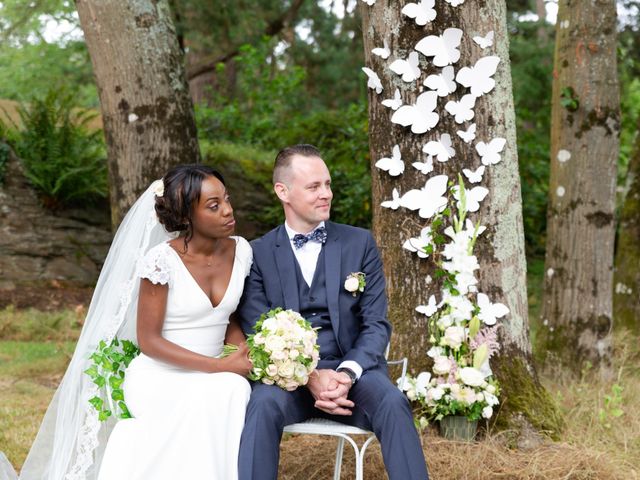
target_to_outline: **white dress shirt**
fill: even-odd
[[[285,222],[284,225],[293,251],[300,268],[305,281],[309,287],[311,287],[316,267],[322,247],[321,242],[311,241],[307,241],[301,248],[296,248],[293,239],[296,234],[306,235],[319,227],[325,226],[324,220],[315,227],[315,228],[308,232],[298,232],[294,230]],[[362,368],[356,361],[348,360],[341,363],[337,368],[347,368],[351,370],[356,374],[356,378],[359,379],[362,373]]]

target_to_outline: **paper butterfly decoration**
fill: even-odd
[[[486,226],[478,226],[476,232],[476,226],[468,217],[465,221],[465,230],[462,231],[468,238],[472,238],[475,232],[479,236],[486,230]],[[455,239],[457,235],[452,225],[445,228],[444,233],[451,238]]]
[[[479,183],[482,179],[485,170],[485,166],[481,165],[479,168],[474,171],[473,171],[469,169],[463,169],[463,173],[468,180],[472,183]]]
[[[445,110],[454,116],[455,122],[459,124],[463,123],[466,121],[473,119],[474,115],[473,109],[475,105],[476,97],[471,94],[466,94],[458,101],[451,100],[445,104]]]
[[[409,3],[404,6],[401,13],[411,18],[415,19],[416,24],[422,26],[436,18],[436,11],[434,8],[435,0],[420,0],[420,3]]]
[[[378,75],[373,71],[367,67],[362,67],[362,71],[368,76],[368,81],[367,85],[369,89],[374,89],[378,95],[383,91],[383,87],[380,79]]]
[[[444,0],[448,3],[454,7],[458,6],[464,3],[465,0]]]
[[[494,56],[487,56],[479,59],[473,67],[464,67],[459,70],[456,76],[456,81],[460,84],[471,89],[471,94],[477,97],[489,92],[495,87],[495,81],[492,77],[495,73],[501,58]]]
[[[419,67],[419,57],[417,52],[411,52],[409,55],[407,60],[399,59],[395,60],[389,67],[395,74],[402,75],[403,82],[412,82],[419,78],[421,74]]]
[[[377,0],[361,0],[365,3],[370,6],[374,5],[376,1]]]
[[[476,143],[476,149],[478,153],[481,157],[482,165],[493,165],[499,163],[501,160],[500,152],[503,150],[506,143],[506,139],[500,137],[496,137],[487,144],[483,142]]]
[[[477,186],[471,189],[465,189],[465,193],[466,207],[468,212],[474,212],[478,211],[480,206],[480,202],[486,197],[489,191],[486,187]],[[457,201],[457,208],[460,210],[462,206],[458,184],[450,187],[454,197]]]
[[[450,135],[447,133],[443,133],[440,137],[438,141],[430,141],[424,145],[422,150],[426,153],[431,156],[435,156],[439,162],[446,162],[455,155],[455,150],[451,146],[452,144]]]
[[[485,49],[491,47],[493,44],[494,35],[494,31],[489,31],[484,37],[480,36],[475,36],[473,37],[473,41],[480,46],[480,48],[484,50]]]
[[[455,92],[457,85],[454,80],[454,68],[451,66],[447,66],[442,69],[442,73],[430,75],[424,80],[423,85],[437,92],[438,96],[443,97]]]
[[[439,67],[442,67],[456,63],[460,57],[460,52],[458,49],[462,37],[463,31],[457,28],[447,28],[441,36],[431,35],[421,39],[416,45],[414,49],[428,57],[433,57],[433,64]]]
[[[397,210],[400,206],[400,199],[398,190],[395,187],[392,192],[392,199],[390,200],[385,201],[381,202],[381,206],[384,208],[389,208],[393,210]]]
[[[432,177],[428,180],[423,188],[419,190],[415,189],[407,192],[400,198],[400,205],[413,211],[419,210],[418,214],[422,218],[429,218],[445,209],[447,204],[447,199],[444,195],[446,194],[448,178],[445,174]]]
[[[424,250],[424,248],[433,243],[431,236],[431,227],[426,227],[422,229],[419,237],[411,238],[405,241],[403,245],[403,248],[415,253],[421,258],[427,258],[428,254]]]
[[[480,312],[477,317],[487,325],[494,325],[499,317],[500,318],[509,313],[508,307],[501,303],[491,303],[487,295],[482,293],[477,293],[477,302]]]
[[[373,48],[371,52],[375,55],[379,56],[383,59],[387,59],[390,55],[390,50],[387,43],[386,38],[383,42],[384,47],[380,48]]]
[[[431,317],[435,313],[437,312],[438,308],[436,302],[435,296],[431,295],[428,301],[428,305],[420,305],[414,309],[419,313],[426,315],[427,317]]]
[[[433,158],[429,155],[427,159],[425,162],[413,162],[412,165],[415,169],[419,170],[422,174],[428,174],[433,171]]]
[[[424,133],[432,129],[439,122],[439,115],[435,111],[437,104],[437,93],[432,91],[427,91],[419,95],[414,105],[402,105],[392,116],[391,121],[402,126],[411,126],[411,131],[415,134],[419,134]]]
[[[395,145],[393,148],[392,158],[382,158],[378,160],[375,164],[376,167],[382,170],[386,171],[392,176],[397,176],[401,175],[404,171],[405,166],[403,161],[401,158],[401,154],[399,146]]]
[[[472,123],[466,131],[460,130],[456,132],[459,137],[466,143],[469,143],[475,139],[476,125],[475,123]]]
[[[401,97],[400,92],[398,88],[396,88],[394,96],[394,98],[386,99],[381,102],[383,106],[389,107],[390,108],[395,111],[396,110],[403,104]]]

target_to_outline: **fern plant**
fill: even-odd
[[[101,131],[90,132],[87,125],[97,114],[74,109],[72,96],[64,90],[50,90],[44,99],[35,98],[26,106],[20,106],[19,113],[24,127],[16,134],[15,147],[16,152],[23,162],[28,179],[41,194],[45,204],[50,207],[90,202],[99,198],[105,198],[108,193],[106,155]]]

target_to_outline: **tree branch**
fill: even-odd
[[[237,56],[240,52],[240,45],[236,45],[230,51],[223,54],[212,59],[209,59],[187,71],[187,79],[190,81],[202,75],[216,70],[216,66],[220,63],[225,63]],[[293,22],[305,0],[294,0],[289,8],[280,16],[269,23],[266,28],[264,34],[271,37],[275,36],[281,32],[284,28]]]

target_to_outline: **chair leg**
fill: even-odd
[[[363,444],[359,453],[356,459],[356,480],[364,480],[364,472],[363,474],[364,466],[364,458],[366,451],[367,447],[371,444],[374,439],[376,438],[375,435],[371,435]]]
[[[345,440],[341,437],[338,437],[338,443],[336,453],[334,472],[334,480],[340,480],[341,471],[341,467],[343,456],[344,444]]]

